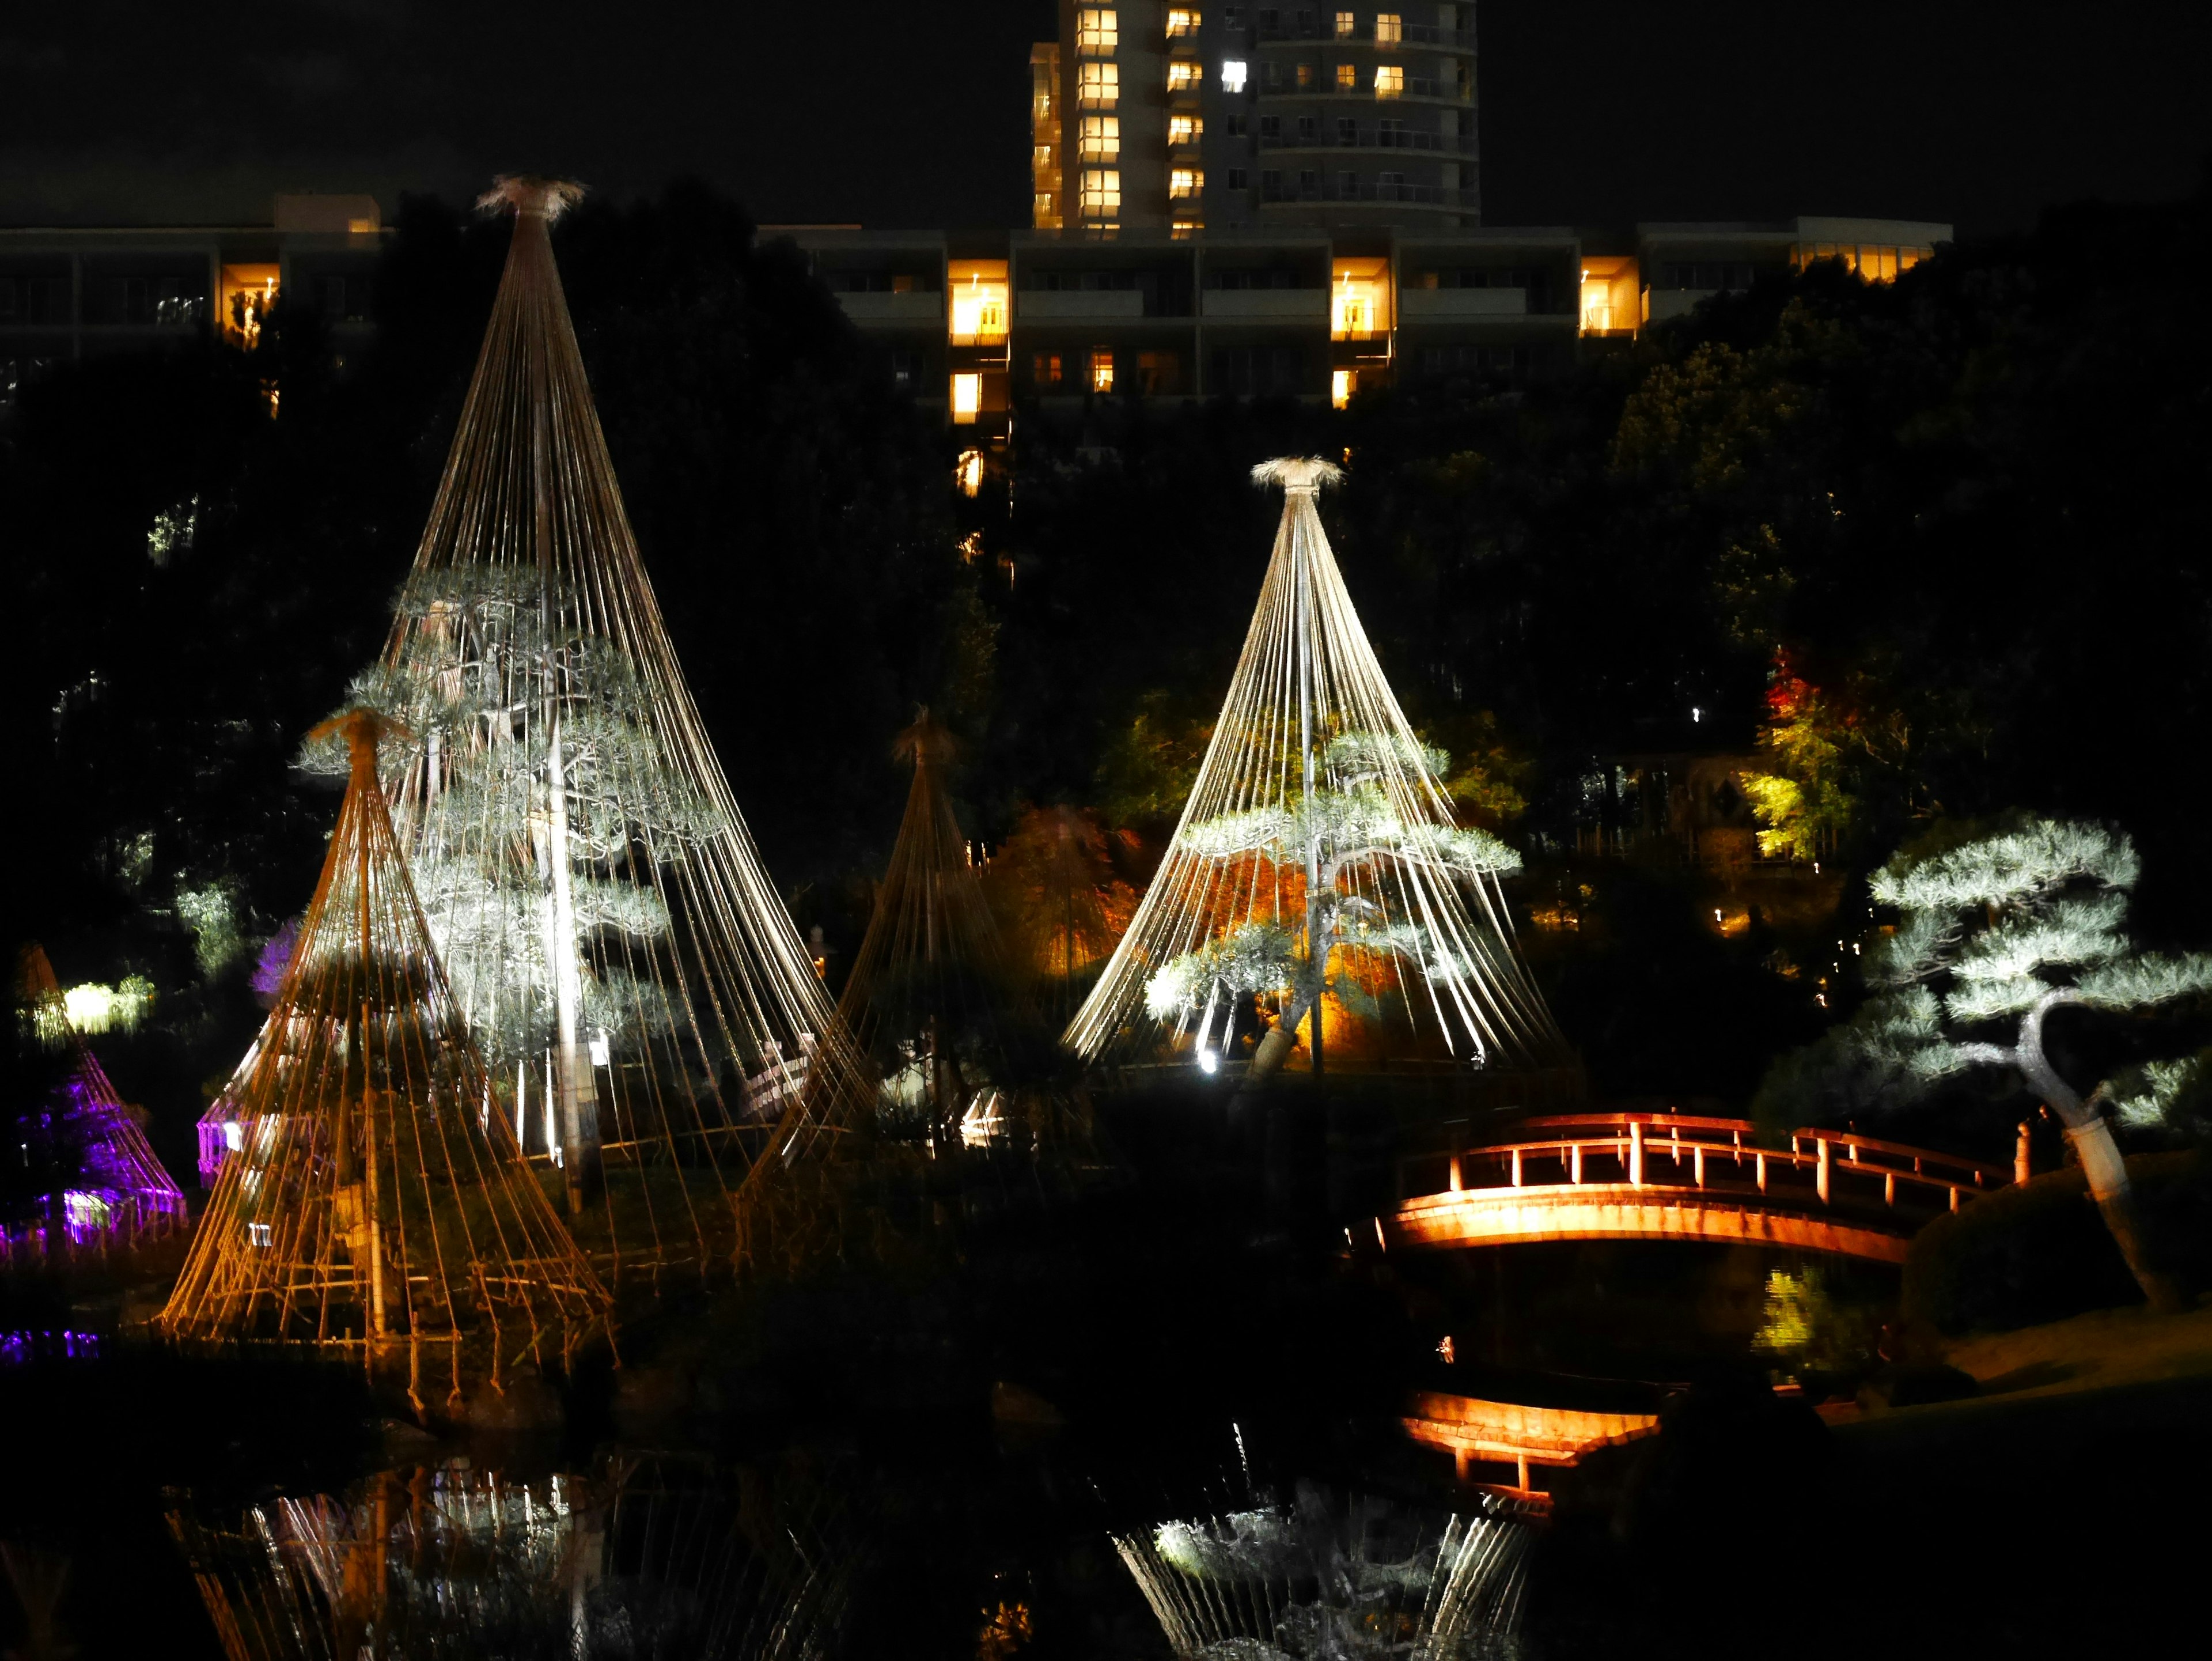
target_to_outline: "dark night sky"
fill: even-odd
[[[459,198],[500,170],[558,171],[625,195],[688,171],[731,190],[769,220],[971,226],[1026,222],[1027,44],[1050,31],[1051,0],[842,0],[829,4],[635,0],[485,6],[462,0],[289,0],[243,11],[81,2],[0,14],[0,223],[263,220],[274,188],[422,190]],[[1953,220],[1966,234],[2029,224],[2042,204],[2095,194],[2122,199],[2178,195],[2196,183],[2212,139],[2212,104],[2202,88],[2212,21],[2206,0],[2128,0],[2046,9],[1984,0],[1482,0],[1479,15],[1486,218],[1497,224],[1862,213]]]

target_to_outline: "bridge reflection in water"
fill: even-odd
[[[1514,1482],[1474,1482],[1489,1492],[1547,1505],[1548,1497],[1531,1487],[1531,1466],[1571,1467],[1593,1451],[1640,1439],[1658,1433],[1657,1413],[1604,1412],[1534,1406],[1423,1390],[1414,1396],[1401,1423],[1414,1442],[1451,1453],[1459,1481],[1474,1482],[1473,1466],[1503,1465],[1514,1467]]]
[[[1499,1138],[1400,1160],[1398,1211],[1376,1226],[1384,1246],[1484,1246],[1548,1240],[1669,1239],[1770,1244],[1901,1264],[1911,1236],[1925,1222],[2008,1180],[2009,1170],[1857,1135],[1810,1128],[1792,1133],[1788,1150],[1758,1147],[1748,1121],[1667,1114],[1601,1113],[1522,1119],[1503,1128]]]

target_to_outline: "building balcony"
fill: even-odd
[[[1443,209],[1480,209],[1480,192],[1474,190],[1410,183],[1363,181],[1347,187],[1340,182],[1320,183],[1312,186],[1262,183],[1258,195],[1262,206],[1310,204],[1376,204],[1429,206]]]
[[[1329,319],[1331,289],[1318,287],[1309,289],[1206,289],[1201,294],[1201,316],[1206,322],[1295,323],[1326,326]]]
[[[1294,135],[1260,136],[1258,146],[1264,150],[1347,149],[1378,149],[1410,151],[1471,159],[1478,157],[1477,140],[1472,136],[1450,136],[1399,129],[1359,128],[1351,137],[1328,132]]]
[[[1261,101],[1292,99],[1334,102],[1389,103],[1414,100],[1461,105],[1470,101],[1470,93],[1462,90],[1459,83],[1424,77],[1406,76],[1399,91],[1380,90],[1366,84],[1346,90],[1332,82],[1305,87],[1261,84],[1257,94]]]
[[[877,328],[910,326],[931,326],[941,323],[944,316],[944,295],[934,290],[912,290],[905,292],[841,292],[836,295],[847,315],[858,326]]]
[[[1385,49],[1413,46],[1472,54],[1476,49],[1475,32],[1422,23],[1400,23],[1395,37],[1377,40],[1372,17],[1362,19],[1350,32],[1339,32],[1332,16],[1323,14],[1304,24],[1294,19],[1269,24],[1262,21],[1251,31],[1259,44],[1328,42],[1334,44],[1379,46]]]
[[[1401,290],[1399,300],[1402,319],[1407,324],[1476,318],[1516,317],[1528,315],[1528,289],[1517,288],[1459,288],[1431,289],[1409,288]]]
[[[1146,294],[1139,289],[1024,289],[1017,292],[1015,314],[1018,321],[1024,325],[1056,321],[1103,322],[1140,319],[1146,316]]]

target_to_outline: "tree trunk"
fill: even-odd
[[[552,918],[548,952],[554,975],[557,1024],[556,1062],[567,1204],[569,1215],[580,1215],[604,1192],[595,1070],[581,1029],[582,985],[569,865],[566,783],[560,721],[557,713],[551,724],[548,764],[549,814],[546,855],[551,891]]]
[[[2065,1132],[2078,1154],[2091,1193],[2132,1275],[2154,1311],[2164,1314],[2181,1312],[2191,1305],[2175,1280],[2155,1269],[2125,1168],[2107,1121],[2099,1115],[2081,1126],[2068,1123]]]
[[[2084,1101],[2052,1068],[2041,1043],[2044,1021],[2048,1012],[2075,995],[2063,989],[2047,994],[2022,1017],[2020,1042],[2013,1057],[2028,1082],[2058,1117],[2081,1162],[2092,1195],[2130,1269],[2154,1311],[2173,1314],[2190,1306],[2178,1284],[2154,1267],[2148,1242],[2135,1207],[2126,1168],[2110,1128],[2094,1100]]]
[[[1255,1092],[1282,1068],[1295,1045],[1297,1027],[1311,1005],[1310,999],[1294,1003],[1259,1043],[1239,1090],[1239,1095]]]

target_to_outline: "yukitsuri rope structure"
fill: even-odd
[[[0,1260],[29,1249],[98,1248],[167,1235],[182,1225],[188,1213],[184,1197],[83,1037],[70,1020],[58,980],[41,946],[26,946],[19,964],[19,989],[24,1007],[40,1037],[66,1051],[66,1074],[49,1108],[48,1140],[74,1169],[56,1173],[64,1179],[40,1219],[0,1230]]]
[[[580,192],[557,181],[504,178],[481,205],[515,216],[509,255],[446,470],[382,661],[356,684],[355,698],[388,711],[414,735],[384,748],[396,824],[462,1010],[490,1066],[498,1107],[527,1151],[562,1165],[571,1223],[611,1280],[711,1263],[739,1252],[735,1194],[763,1144],[787,1161],[808,1158],[821,1135],[865,1121],[873,1092],[756,851],[684,678],[628,521],[551,252],[547,225]]]
[[[420,1412],[427,1389],[457,1404],[482,1384],[498,1390],[520,1364],[567,1362],[582,1345],[607,1337],[609,1299],[515,1143],[437,957],[392,830],[376,771],[382,717],[362,709],[342,720],[353,770],[324,868],[276,1001],[237,1092],[241,1148],[225,1161],[182,1273],[156,1326],[180,1342],[295,1345],[357,1359],[372,1377],[401,1378]]]
[[[1322,459],[1282,459],[1255,468],[1255,483],[1284,488],[1285,507],[1253,621],[1191,796],[1158,873],[1091,995],[1067,1027],[1064,1041],[1085,1058],[1165,1040],[1210,1068],[1232,1038],[1236,1017],[1252,998],[1275,1004],[1280,1017],[1254,1054],[1254,1080],[1280,1068],[1301,1023],[1326,994],[1382,1012],[1389,994],[1416,1025],[1433,1025],[1449,1052],[1479,1068],[1570,1077],[1573,1059],[1516,951],[1498,881],[1519,857],[1486,832],[1459,827],[1437,776],[1448,759],[1417,739],[1377,663],[1320,523],[1316,498],[1340,472]]]
[[[1014,974],[970,852],[945,791],[945,771],[953,752],[951,738],[924,709],[897,741],[896,754],[914,763],[914,776],[899,831],[839,1006],[838,1014],[883,1080],[878,1116],[886,1126],[913,1123],[939,1149],[1019,1142],[1026,1152],[1043,1153],[1052,1144],[1088,1141],[1063,1081],[1038,1075],[1040,1060],[1054,1056]]]

